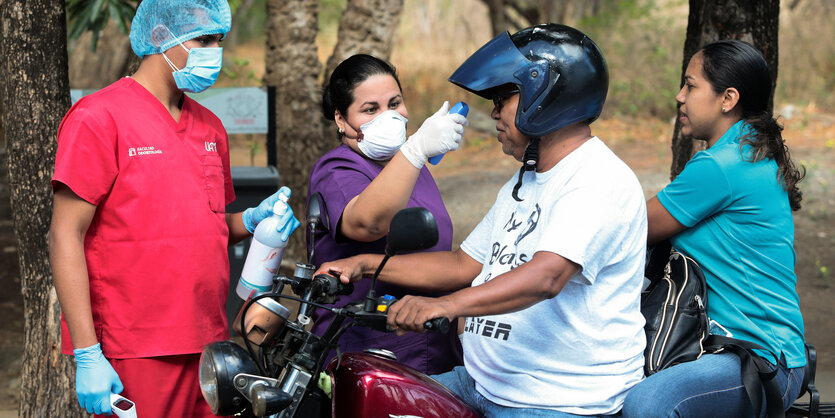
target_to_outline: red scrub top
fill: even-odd
[[[92,313],[98,340],[105,355],[110,358],[131,358],[194,353],[210,342],[228,338],[225,310],[229,279],[228,230],[225,220],[225,206],[235,198],[230,171],[227,135],[219,119],[208,110],[185,96],[179,122],[175,121],[160,101],[133,79],[123,78],[106,88],[79,100],[68,112],[59,128],[53,187],[59,182],[66,184],[76,194],[97,208],[85,238],[84,247],[89,276]],[[72,354],[72,347],[66,324],[62,319],[62,352]]]

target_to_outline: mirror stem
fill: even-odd
[[[310,221],[308,224],[308,231],[307,231],[309,239],[308,242],[308,264],[312,264],[315,247],[314,239],[316,226],[316,222]]]
[[[376,309],[376,300],[375,289],[377,278],[390,256],[386,254],[372,277],[369,291],[366,297],[365,303],[363,309],[366,312],[374,312]]]

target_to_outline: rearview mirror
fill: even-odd
[[[306,222],[311,231],[326,232],[329,230],[329,219],[324,200],[320,193],[316,191],[310,198],[308,202],[306,216]]]
[[[421,207],[405,208],[398,212],[392,220],[389,232],[386,250],[386,255],[391,256],[403,252],[413,252],[428,249],[436,245],[438,240],[438,230],[436,222],[433,215],[426,209]]]
[[[315,192],[308,200],[306,211],[306,223],[307,225],[306,236],[308,263],[312,262],[315,247],[315,233],[327,233],[329,230],[329,217],[323,197],[319,192]]]

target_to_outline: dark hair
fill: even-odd
[[[347,117],[347,109],[354,100],[353,92],[357,85],[363,82],[372,76],[380,74],[387,74],[392,76],[397,83],[398,87],[403,91],[395,69],[390,63],[367,54],[356,54],[344,60],[333,70],[328,83],[323,92],[322,107],[324,117],[329,120],[334,120],[334,111],[338,110],[343,117]]]
[[[723,40],[706,45],[700,51],[703,56],[703,72],[715,93],[722,94],[727,89],[733,87],[739,91],[739,105],[742,111],[742,119],[751,129],[751,133],[742,138],[741,143],[752,145],[751,161],[758,161],[767,158],[775,160],[778,167],[778,176],[784,189],[788,192],[789,200],[792,210],[799,210],[801,206],[802,193],[796,184],[806,175],[804,166],[797,167],[791,159],[790,153],[781,133],[783,128],[774,118],[768,107],[771,96],[772,84],[768,65],[760,51],[748,43],[737,40]]]

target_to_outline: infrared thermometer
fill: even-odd
[[[450,114],[457,113],[467,117],[468,111],[468,106],[465,102],[461,101],[452,107],[449,111]],[[428,158],[428,162],[433,165],[437,165],[443,157],[444,153],[439,155]]]
[[[111,407],[113,414],[120,418],[137,418],[136,408],[134,403],[126,398],[121,396],[117,394],[111,393],[110,398]]]

